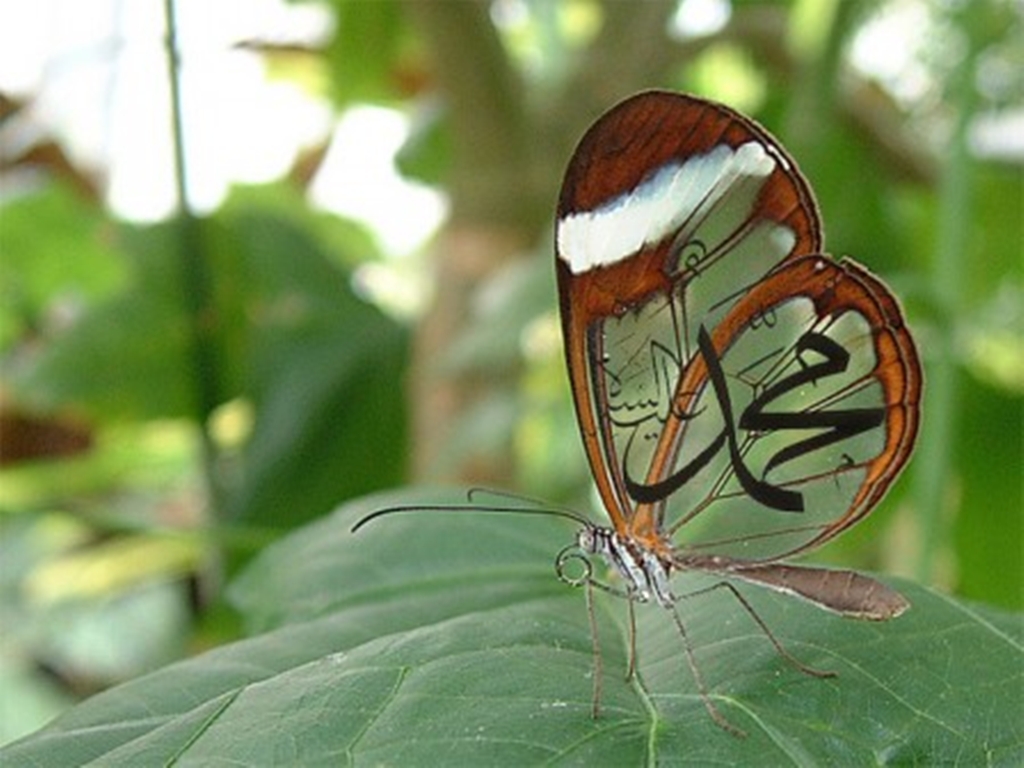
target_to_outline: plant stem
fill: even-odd
[[[191,373],[194,396],[193,412],[199,428],[200,456],[207,501],[207,519],[217,521],[224,511],[222,491],[218,473],[218,451],[209,427],[209,417],[219,401],[218,362],[214,338],[217,316],[201,223],[192,212],[189,205],[186,162],[185,158],[178,50],[174,0],[165,0],[164,9],[167,32],[166,46],[172,115],[172,129],[177,205],[176,227],[178,235],[177,242],[180,252],[181,284],[188,323],[188,368]]]

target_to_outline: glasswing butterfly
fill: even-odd
[[[646,91],[626,99],[599,118],[584,135],[569,162],[557,206],[555,259],[565,352],[577,416],[593,478],[612,525],[601,527],[567,510],[494,507],[490,510],[559,514],[581,523],[575,542],[557,555],[556,570],[564,582],[586,587],[595,658],[593,711],[598,714],[601,674],[592,599],[595,587],[627,597],[631,629],[629,675],[635,670],[634,602],[655,602],[669,610],[683,641],[686,658],[708,712],[719,726],[740,735],[709,698],[677,607],[678,599],[669,581],[677,571],[697,571],[723,578],[709,589],[728,588],[786,659],[808,675],[826,676],[789,655],[732,582],[748,582],[799,597],[844,616],[882,621],[902,614],[910,604],[895,590],[859,573],[780,562],[826,542],[872,511],[907,461],[918,431],[922,376],[918,355],[896,299],[880,280],[852,260],[824,255],[822,227],[813,193],[791,157],[763,127],[723,105],[674,92]],[[601,558],[622,583],[607,584],[595,579],[591,557]],[[382,514],[413,508],[389,508],[362,519],[355,528]]]

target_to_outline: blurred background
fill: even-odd
[[[831,252],[851,255],[884,277],[902,299],[924,355],[927,375],[922,438],[910,468],[873,516],[814,558],[906,575],[968,599],[1022,608],[1024,401],[1024,6],[1017,0],[782,0],[377,2],[254,0],[40,0],[0,5],[0,743],[35,728],[80,698],[173,660],[239,637],[239,623],[219,597],[232,574],[271,542],[355,496],[403,484],[448,482],[505,488],[596,513],[561,356],[553,274],[552,219],[561,173],[582,130],[620,98],[646,87],[670,87],[723,101],[768,125],[795,157],[819,196]]]

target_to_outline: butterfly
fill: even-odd
[[[785,659],[810,676],[834,674],[808,667],[787,652],[733,582],[746,582],[796,596],[843,616],[880,620],[898,617],[910,604],[891,587],[859,573],[781,562],[823,544],[868,514],[906,465],[918,432],[922,376],[919,357],[896,298],[880,280],[856,262],[825,255],[819,211],[810,186],[782,146],[756,122],[718,103],[668,91],[647,91],[628,98],[601,116],[585,133],[568,164],[557,205],[555,262],[565,354],[577,417],[591,472],[611,525],[603,526],[569,510],[538,506],[398,506],[377,510],[357,521],[352,531],[385,514],[415,511],[514,512],[563,516],[581,524],[574,541],[556,556],[556,572],[564,582],[585,588],[594,654],[593,716],[599,715],[602,672],[593,602],[597,589],[623,596],[629,605],[629,676],[636,671],[634,603],[654,603],[668,610],[682,638],[686,660],[709,715],[728,732],[744,734],[720,713],[707,691],[677,605],[681,599],[717,589],[729,590]],[[672,576],[687,570],[722,577],[711,586],[686,595],[673,592]],[[598,578],[592,559],[602,560],[617,580],[609,583]]]
[[[635,633],[633,602],[654,602],[669,610],[684,640],[688,663],[711,718],[729,731],[740,733],[717,709],[707,693],[686,635],[670,580],[676,572],[693,571],[724,577],[716,586],[731,591],[785,657],[808,675],[829,676],[802,664],[785,651],[733,584],[745,581],[799,597],[844,616],[881,620],[897,617],[910,606],[898,592],[862,574],[780,562],[824,544],[872,511],[911,455],[918,430],[922,377],[918,354],[896,299],[879,279],[849,258],[836,260],[824,253],[822,226],[813,192],[787,151],[758,123],[720,104],[675,92],[649,91],[632,96],[606,112],[585,133],[569,162],[557,204],[555,257],[564,347],[578,421],[591,471],[611,526],[584,525],[556,563],[563,580],[623,594],[630,604],[631,650]],[[614,587],[595,580],[590,557],[602,559],[622,584]]]

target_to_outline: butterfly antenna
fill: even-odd
[[[453,504],[447,505],[419,504],[421,505],[397,505],[376,510],[359,519],[351,528],[351,532],[355,533],[367,524],[376,519],[388,515],[400,513],[425,512],[528,514],[549,516],[566,518],[585,526],[594,525],[586,518],[570,510],[553,507],[489,506],[468,504],[464,505]]]
[[[561,506],[554,506],[542,499],[499,489],[476,486],[467,490],[467,500],[474,505],[478,497],[484,496],[521,502],[539,509],[564,511],[570,515],[577,516],[577,512],[567,507]]]

